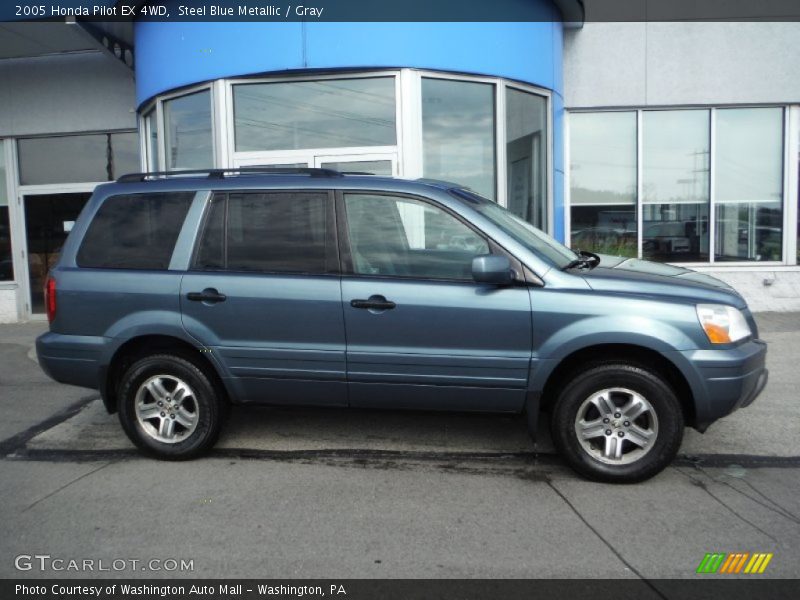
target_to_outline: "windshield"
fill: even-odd
[[[467,190],[461,189],[454,189],[450,192],[460,198],[468,200],[476,210],[506,232],[518,242],[533,252],[547,259],[560,269],[566,266],[578,257],[577,254],[544,232],[493,202]]]

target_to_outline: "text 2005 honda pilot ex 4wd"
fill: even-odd
[[[766,384],[765,349],[744,299],[720,281],[685,269],[637,260],[574,252],[492,202],[453,184],[343,174],[319,169],[133,175],[98,187],[77,221],[45,286],[50,329],[36,341],[42,368],[57,381],[99,389],[109,411],[118,411],[124,431],[139,448],[160,458],[185,460],[215,444],[229,403],[509,412],[526,412],[533,432],[540,410],[549,413],[556,447],[574,469],[594,479],[622,482],[642,480],[662,470],[678,452],[685,424],[704,431],[713,421],[752,402]]]

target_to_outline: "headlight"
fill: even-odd
[[[696,308],[698,319],[712,345],[736,342],[751,335],[751,330],[743,314],[735,308],[726,305],[704,304],[698,304]]]

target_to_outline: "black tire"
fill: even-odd
[[[119,418],[125,432],[133,443],[146,454],[163,460],[187,460],[198,456],[213,446],[219,435],[225,415],[226,403],[212,381],[198,365],[182,357],[170,354],[159,354],[142,358],[133,363],[122,376],[119,386]],[[186,383],[193,393],[185,402],[186,406],[195,410],[194,429],[183,439],[179,435],[190,430],[174,424],[173,429],[179,429],[173,436],[178,440],[171,443],[160,441],[146,431],[136,412],[137,394],[144,383],[157,376],[164,376],[167,382],[174,378]],[[153,421],[144,421],[148,423],[161,422],[156,416]],[[148,401],[156,398],[145,395]]]
[[[684,429],[684,418],[680,403],[670,385],[656,372],[643,366],[621,363],[596,364],[574,373],[559,394],[551,416],[551,429],[554,443],[559,453],[576,472],[592,480],[614,483],[632,483],[645,480],[657,474],[671,462],[680,448]],[[604,423],[601,412],[585,403],[600,392],[620,387],[634,392],[647,401],[655,414],[654,423],[648,413],[638,418],[654,435],[642,448],[631,442],[630,421],[626,420],[623,413],[612,410],[611,423],[599,425],[603,430],[600,435],[582,443],[576,430],[579,409],[583,412],[583,421]],[[614,456],[600,457],[609,446],[605,444],[620,444],[628,459],[618,459]],[[623,392],[615,391],[602,395],[612,397],[616,405],[624,404],[625,398],[632,399]],[[618,435],[622,441],[605,439]],[[622,460],[630,460],[633,462],[612,464]],[[584,443],[594,447],[586,450]]]

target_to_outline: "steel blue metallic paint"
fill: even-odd
[[[450,193],[451,184],[362,176],[315,178],[299,175],[250,175],[221,179],[181,178],[99,186],[70,234],[53,274],[58,286],[58,311],[50,331],[36,341],[42,368],[60,382],[100,388],[118,347],[142,335],[165,335],[206,350],[233,401],[504,411],[520,411],[546,388],[550,376],[563,361],[585,349],[616,344],[656,353],[675,368],[690,389],[695,426],[701,429],[727,413],[750,403],[766,384],[765,344],[758,339],[754,321],[739,294],[720,282],[679,268],[605,256],[594,270],[563,270],[519,243],[475,209],[473,204]],[[511,286],[347,275],[302,276],[189,271],[194,241],[209,190],[243,190],[288,189],[364,190],[415,195],[437,203],[480,230],[534,273],[543,285],[518,282]],[[75,266],[75,253],[97,208],[112,194],[193,189],[197,198],[184,223],[168,271],[82,269]],[[711,302],[741,308],[754,334],[740,343],[712,346],[699,324],[694,305]],[[211,287],[228,295],[227,301],[212,305],[184,300],[187,292]],[[349,301],[379,295],[397,304],[389,310],[355,308]]]

